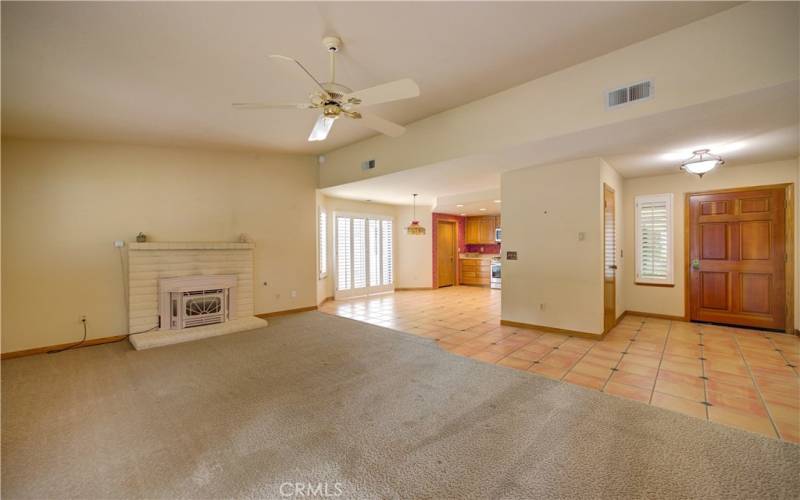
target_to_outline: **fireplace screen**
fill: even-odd
[[[224,322],[226,320],[228,304],[228,289],[216,289],[214,290],[200,290],[171,294],[172,310],[172,328],[185,328]]]
[[[192,297],[185,301],[186,308],[185,309],[185,316],[197,316],[209,314],[216,314],[222,311],[222,301],[220,297]]]

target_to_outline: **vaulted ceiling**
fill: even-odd
[[[321,153],[373,136],[374,132],[340,119],[327,142],[309,143],[305,140],[316,116],[312,110],[235,111],[229,105],[235,101],[302,101],[312,89],[295,68],[266,59],[268,54],[280,53],[300,59],[321,79],[327,79],[328,58],[319,40],[328,33],[344,38],[337,79],[355,90],[407,76],[418,81],[422,94],[416,99],[377,106],[372,110],[403,125],[623,47],[728,8],[736,2],[620,2],[418,3],[410,2],[238,3],[170,2],[93,3],[2,2],[2,133],[13,136],[272,150],[299,153]]]

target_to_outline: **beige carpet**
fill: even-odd
[[[125,343],[4,361],[2,365],[2,498],[221,498],[280,497],[280,485],[285,482],[328,484],[332,494],[337,482],[346,498],[796,498],[800,489],[800,447],[520,372],[448,354],[427,340],[317,312],[277,318],[265,329],[138,352]]]

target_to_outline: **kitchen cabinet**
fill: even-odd
[[[460,259],[460,283],[464,285],[476,285],[489,286],[491,275],[491,259]]]
[[[499,217],[491,216],[479,216],[475,217],[467,217],[466,221],[465,244],[492,244],[496,243],[495,238],[495,229],[499,226],[497,225]]]

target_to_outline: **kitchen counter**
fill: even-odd
[[[500,254],[473,254],[463,253],[459,255],[459,259],[464,260],[492,260],[496,258],[500,258]]]

